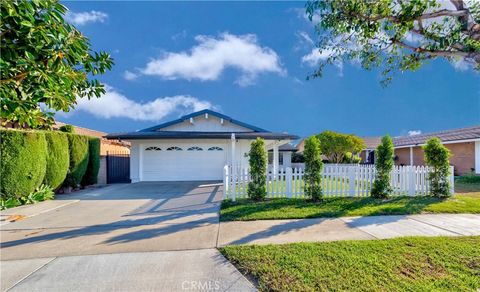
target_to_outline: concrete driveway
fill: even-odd
[[[115,185],[93,190],[86,190],[70,195],[60,195],[53,201],[3,212],[4,216],[19,213],[23,215],[35,215],[30,213],[45,211],[35,216],[4,225],[1,232],[1,260],[6,260],[108,253],[198,249],[214,248],[217,242],[218,224],[218,215],[222,193],[221,183],[189,182],[146,182],[133,184]],[[44,203],[61,205],[59,208],[52,207],[46,210],[42,209]]]

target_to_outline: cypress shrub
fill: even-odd
[[[427,141],[426,145],[423,146],[426,165],[430,167],[431,171],[429,172],[428,179],[430,183],[430,192],[433,196],[440,197],[447,197],[451,195],[450,184],[449,180],[450,170],[450,164],[449,159],[451,155],[449,149],[444,146],[439,138],[433,137]]]
[[[258,138],[251,143],[249,155],[249,163],[251,180],[248,185],[248,196],[253,200],[258,201],[262,200],[266,197],[267,193],[266,187],[267,163],[267,153],[265,149],[265,144],[263,139]]]
[[[66,134],[61,132],[55,131],[45,132],[45,137],[47,145],[47,164],[45,176],[43,182],[46,185],[50,186],[54,190],[61,186],[66,177],[67,173],[69,169],[69,154],[68,139]]]
[[[41,185],[46,171],[46,165],[47,147],[44,133],[38,132],[0,129],[0,150],[1,154],[0,173],[0,192],[2,201],[11,198],[20,198],[29,194]]]
[[[84,175],[81,183],[83,186],[96,184],[100,165],[100,139],[91,137],[88,142],[89,146],[89,156],[87,169],[85,175]]]
[[[305,173],[304,177],[305,183],[305,195],[313,201],[319,201],[322,197],[322,174],[323,164],[321,156],[321,152],[320,141],[315,135],[306,139],[305,142],[304,156],[305,160]]]
[[[394,147],[393,142],[390,136],[387,135],[382,138],[381,143],[377,148],[375,154],[376,159],[375,163],[376,169],[376,176],[372,188],[371,192],[371,196],[375,198],[387,198],[392,191],[392,188],[390,184],[390,174],[393,168],[394,164]]]
[[[80,183],[86,171],[88,164],[89,153],[88,138],[90,137],[79,135],[71,134],[67,134],[68,140],[69,150],[70,164],[68,173],[66,179],[64,183],[65,186],[77,187]]]

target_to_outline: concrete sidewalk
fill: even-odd
[[[276,244],[300,242],[380,239],[408,236],[447,236],[480,235],[480,215],[472,214],[427,214],[421,215],[381,216],[355,217],[283,220],[237,221],[220,223],[219,233],[217,246],[222,246],[238,244]]]

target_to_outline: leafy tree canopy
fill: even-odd
[[[316,30],[319,36],[318,47],[321,53],[328,57],[310,77],[321,77],[325,65],[343,61],[352,61],[359,62],[363,68],[368,69],[379,67],[383,68],[384,85],[391,81],[393,73],[398,70],[403,71],[418,69],[425,61],[441,57],[453,61],[463,61],[472,64],[476,70],[480,70],[480,0],[411,0],[407,1],[399,0],[314,0],[307,3],[307,13],[310,19],[316,22]]]
[[[3,124],[10,123],[33,128],[48,127],[53,121],[53,111],[68,111],[74,107],[77,98],[86,98],[98,97],[105,92],[103,85],[96,79],[88,78],[94,75],[101,74],[112,68],[113,60],[106,52],[93,52],[90,47],[89,40],[73,26],[67,23],[63,17],[68,9],[56,0],[12,0],[2,2],[0,6],[0,32],[1,40],[0,77],[1,119]]]
[[[327,157],[330,162],[337,163],[342,163],[347,152],[354,153],[358,153],[362,151],[366,147],[364,141],[360,138],[354,135],[350,134],[344,134],[331,131],[325,131],[317,135],[317,136],[320,141],[320,145],[322,153]]]

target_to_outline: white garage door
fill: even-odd
[[[143,148],[142,167],[142,181],[177,181],[200,180],[221,180],[223,176],[223,168],[226,162],[226,157],[224,147],[220,145],[196,145],[162,146],[149,146]]]

